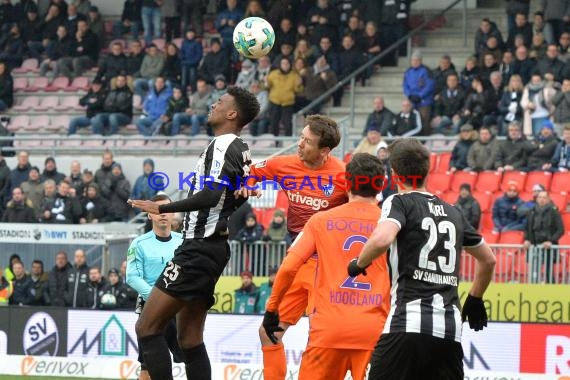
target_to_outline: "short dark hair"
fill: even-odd
[[[352,158],[350,162],[346,165],[347,177],[348,179],[352,179],[365,176],[371,179],[368,183],[360,184],[360,181],[357,186],[353,183],[349,191],[354,195],[365,197],[375,197],[383,186],[385,173],[384,168],[381,162],[377,157],[367,153],[357,153]]]
[[[240,87],[234,86],[227,89],[228,94],[233,97],[235,106],[236,106],[238,113],[238,121],[241,128],[250,123],[258,114],[260,110],[260,105],[255,95],[245,89]]]
[[[152,197],[151,200],[152,202],[156,202],[166,200],[171,201],[170,197],[166,194],[160,193],[162,194],[158,194]]]
[[[389,163],[396,174],[403,177],[403,183],[410,185],[423,186],[429,171],[430,165],[430,153],[426,147],[422,145],[420,141],[414,138],[401,138],[392,142],[388,148],[389,154]]]
[[[41,267],[43,273],[44,265],[44,264],[42,260],[36,259],[34,261],[33,259],[32,265],[35,264],[39,264]]]
[[[331,150],[339,145],[341,137],[338,125],[334,120],[326,116],[318,114],[308,116],[305,120],[305,125],[307,125],[312,133],[319,136],[319,148],[329,147]]]

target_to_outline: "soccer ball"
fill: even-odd
[[[116,298],[113,294],[107,293],[105,293],[101,298],[101,304],[104,306],[108,307],[112,307],[116,305]]]
[[[257,59],[268,54],[274,45],[275,39],[275,33],[270,23],[264,19],[259,17],[249,17],[239,22],[235,28],[233,34],[233,44],[238,53],[243,56],[250,59]]]

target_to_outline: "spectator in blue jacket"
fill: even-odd
[[[493,206],[493,215],[494,231],[499,232],[514,230],[524,231],[526,227],[526,219],[518,212],[518,209],[524,206],[524,201],[519,196],[518,182],[514,181],[509,181],[507,191],[504,196],[497,199]]]
[[[550,164],[545,164],[542,170],[547,170],[564,172],[568,172],[570,169],[570,125],[565,125],[562,135],[562,140],[557,145]]]
[[[168,105],[168,100],[172,93],[170,88],[166,87],[164,77],[157,77],[155,81],[154,86],[149,92],[143,104],[143,111],[146,117],[141,117],[136,124],[139,133],[145,136],[152,136],[159,128],[163,121],[161,120],[160,116],[164,114]]]
[[[431,134],[430,120],[431,112],[431,108],[434,100],[435,82],[432,76],[429,68],[422,64],[422,57],[421,52],[416,50],[411,54],[411,65],[404,74],[403,87],[404,94],[413,104],[415,109],[419,111],[421,115],[423,129],[422,134],[427,136]]]
[[[196,88],[197,74],[198,67],[203,55],[203,51],[202,44],[195,39],[196,34],[194,29],[189,29],[186,33],[186,37],[182,43],[180,51],[180,55],[182,63],[182,86],[185,90],[189,84],[194,92]]]
[[[222,37],[224,49],[230,49],[233,45],[232,41],[234,28],[240,21],[243,17],[244,13],[242,9],[237,6],[237,0],[226,0],[227,8],[222,11],[218,13],[215,23],[215,27]]]
[[[143,161],[143,174],[137,178],[131,194],[132,199],[150,200],[157,193],[156,189],[150,186],[149,182],[149,178],[154,171],[155,166],[154,161],[150,158],[148,158]]]

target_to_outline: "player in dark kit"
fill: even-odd
[[[240,88],[232,87],[211,107],[207,123],[212,127],[215,137],[199,158],[190,190],[186,199],[176,202],[159,205],[151,201],[129,200],[132,206],[153,214],[185,212],[183,236],[184,240],[157,280],[136,325],[136,330],[145,363],[153,380],[172,380],[172,365],[170,355],[162,332],[170,319],[176,315],[179,344],[184,353],[187,377],[194,380],[211,380],[211,366],[203,340],[203,333],[207,312],[214,302],[214,288],[230,256],[227,224],[229,216],[247,199],[234,197],[234,190],[239,187],[239,181],[248,175],[251,156],[248,146],[238,137],[243,127],[255,118],[259,111],[259,104],[254,95]]]
[[[363,274],[372,261],[389,250],[387,258],[391,276],[391,308],[382,334],[371,359],[370,380],[410,380],[414,379],[448,380],[463,380],[463,353],[461,343],[462,320],[468,320],[471,328],[477,331],[487,325],[487,316],[482,297],[492,278],[495,262],[494,254],[482,238],[463,216],[460,210],[425,191],[424,182],[429,170],[429,152],[418,140],[405,138],[396,141],[389,146],[391,168],[394,176],[405,177],[404,188],[384,201],[380,221],[358,258],[350,262],[348,270],[350,276]],[[461,312],[457,288],[462,248],[475,257],[478,263],[474,281]]]

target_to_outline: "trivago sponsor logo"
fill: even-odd
[[[86,375],[90,363],[86,361],[74,360],[67,358],[56,359],[54,358],[45,359],[40,357],[26,356],[21,359],[20,368],[21,375],[26,376],[66,376],[77,377]]]

